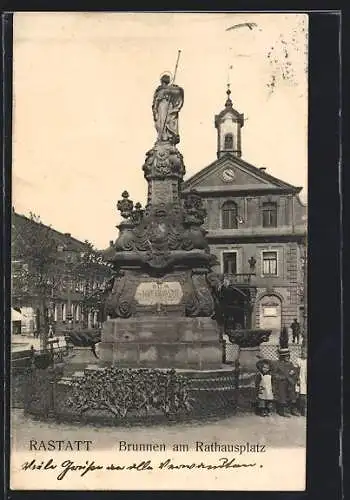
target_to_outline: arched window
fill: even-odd
[[[225,202],[222,208],[222,228],[225,229],[232,229],[237,228],[237,206],[235,202],[230,201],[226,202]]]
[[[227,150],[233,150],[233,134],[231,133],[226,133],[224,139],[224,149]]]
[[[263,220],[263,227],[277,227],[277,204],[274,202],[266,202],[262,204]]]

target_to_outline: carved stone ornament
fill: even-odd
[[[136,226],[141,223],[142,220],[144,215],[145,210],[141,208],[143,207],[142,206],[140,202],[137,202],[135,205],[134,209],[131,214],[131,222]]]
[[[158,144],[146,153],[146,158],[143,169],[146,180],[150,180],[154,178],[163,179],[167,177],[176,177],[182,179],[185,174],[185,168],[182,155],[175,146],[168,143],[163,144]]]
[[[206,277],[206,273],[199,273],[194,271],[188,279],[188,287],[190,291],[187,297],[186,304],[186,315],[192,317],[213,317],[215,310],[214,303],[214,299]]]
[[[125,219],[129,218],[131,215],[133,208],[133,201],[129,199],[129,193],[125,190],[122,194],[122,199],[117,202],[117,209],[121,212],[121,216]]]
[[[196,190],[192,189],[189,193],[185,193],[184,197],[185,223],[191,225],[203,225],[204,221],[207,214],[206,210],[203,206],[202,198],[201,197]]]
[[[142,222],[134,231],[134,235],[135,249],[140,252],[146,252],[142,257],[149,266],[157,268],[166,267],[170,257],[170,251],[180,249],[182,241],[181,222],[171,209],[171,207],[164,205],[150,209],[148,215],[144,217]]]
[[[112,292],[109,295],[105,305],[105,310],[106,314],[112,318],[120,317],[122,318],[126,318],[131,317],[132,311],[131,305],[133,297],[131,292],[128,286],[128,278],[126,274],[122,271],[116,275],[114,280]]]

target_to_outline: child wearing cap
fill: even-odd
[[[297,409],[297,404],[296,385],[299,375],[298,368],[294,366],[290,360],[290,352],[288,348],[280,348],[278,351],[279,359],[274,363],[272,377],[273,390],[277,407],[277,412],[280,416],[289,417],[290,415],[299,416],[299,413]]]

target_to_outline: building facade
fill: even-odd
[[[80,241],[72,237],[70,233],[62,233],[37,221],[34,217],[28,217],[12,212],[12,307],[21,313],[22,333],[33,333],[51,325],[56,333],[62,332],[70,328],[78,329],[98,327],[100,320],[100,306],[98,295],[109,276],[109,270],[106,265],[94,258],[95,254],[88,243]],[[42,260],[42,262],[32,271],[33,262]]]
[[[305,320],[304,301],[305,260],[307,229],[307,219],[306,206],[300,201],[299,194],[302,188],[291,185],[267,173],[265,168],[259,168],[248,163],[242,159],[241,130],[244,124],[244,116],[234,109],[228,88],[225,107],[215,118],[215,126],[217,130],[217,159],[185,182],[183,186],[184,192],[194,189],[201,195],[207,211],[205,226],[211,251],[217,258],[218,263],[215,270],[232,283],[232,303],[239,303],[239,295],[245,293],[249,307],[236,308],[234,327],[268,328],[277,334],[283,326],[289,327],[295,317],[303,325]]]

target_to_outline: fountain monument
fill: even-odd
[[[117,238],[105,252],[105,259],[111,263],[115,274],[106,296],[105,311],[108,318],[103,325],[101,339],[96,350],[99,359],[93,356],[89,347],[74,348],[72,358],[66,363],[53,363],[46,369],[32,365],[27,383],[25,411],[31,414],[60,420],[115,423],[124,419],[156,418],[160,416],[205,415],[237,408],[240,381],[238,366],[224,365],[224,345],[220,325],[220,301],[216,292],[220,286],[220,278],[211,271],[216,259],[210,252],[203,224],[206,214],[200,195],[195,190],[183,195],[181,190],[185,169],[183,158],[176,145],[180,142],[178,120],[184,100],[184,91],[165,73],[154,93],[152,108],[157,137],[154,145],[146,154],[143,170],[147,185],[147,202],[144,208],[130,199],[128,192],[124,191],[117,205],[122,217]],[[243,349],[254,347],[254,352],[246,362],[249,378],[256,361],[256,348],[266,338],[266,332],[246,330],[231,338]]]
[[[164,74],[154,94],[152,108],[157,137],[155,144],[147,153],[143,169],[148,188],[146,207],[142,209],[140,203],[134,204],[126,190],[117,205],[123,219],[119,226],[119,236],[107,251],[106,257],[114,266],[116,274],[112,288],[106,302],[106,312],[110,318],[104,323],[99,351],[100,361],[131,367],[162,367],[204,369],[221,367],[223,357],[223,348],[218,325],[214,318],[214,301],[210,286],[211,268],[216,259],[210,253],[202,226],[206,213],[200,196],[194,190],[182,198],[181,186],[185,172],[183,157],[176,145],[180,142],[178,124],[178,117],[184,101],[184,90],[171,81],[169,74]]]

